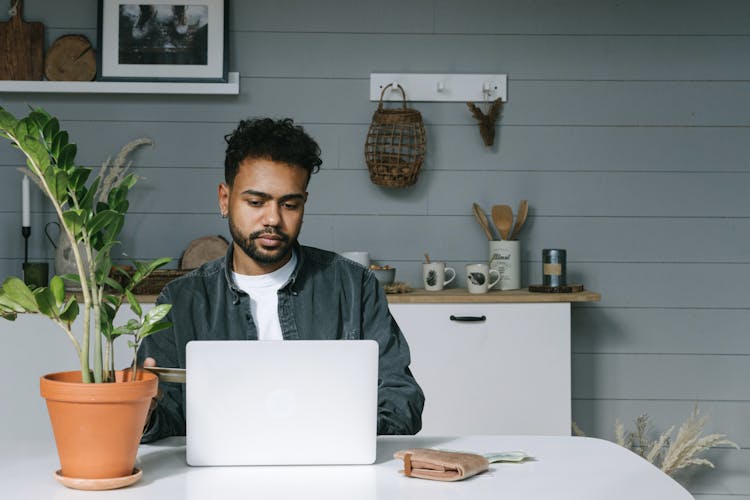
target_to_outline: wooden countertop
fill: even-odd
[[[387,294],[388,301],[395,304],[402,303],[548,303],[581,302],[597,302],[602,299],[599,293],[585,290],[580,292],[570,293],[551,293],[529,292],[528,288],[506,291],[492,290],[484,294],[471,294],[464,288],[449,289],[435,292],[416,289],[411,292],[398,294]]]
[[[450,289],[434,292],[421,289],[415,289],[408,293],[388,294],[387,298],[389,302],[394,304],[423,303],[563,303],[597,302],[601,300],[601,295],[596,292],[585,290],[581,292],[569,293],[551,293],[529,292],[528,288],[506,291],[492,290],[485,294],[472,294],[463,288]],[[158,295],[138,295],[138,300],[144,303],[155,302]]]

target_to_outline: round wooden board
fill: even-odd
[[[228,243],[222,236],[209,236],[196,239],[191,242],[183,253],[180,262],[180,269],[195,269],[205,263],[225,255],[228,247]]]
[[[92,81],[96,75],[97,67],[94,49],[88,39],[82,35],[64,35],[55,40],[48,50],[45,59],[45,77],[51,81]]]

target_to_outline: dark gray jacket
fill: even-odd
[[[385,293],[369,270],[334,253],[310,247],[296,245],[298,261],[289,281],[278,291],[278,313],[284,339],[375,339],[379,346],[378,434],[415,434],[420,430],[424,396],[409,369],[410,355],[406,340],[389,311]],[[146,357],[153,357],[159,366],[185,368],[185,347],[189,340],[257,340],[257,332],[250,310],[248,295],[239,289],[231,278],[232,244],[225,257],[211,262],[169,283],[158,298],[156,303],[171,303],[173,307],[167,319],[173,323],[172,327],[144,339],[138,355],[141,364]],[[170,436],[185,434],[184,385],[161,382],[163,396],[153,413],[142,441],[147,442]]]

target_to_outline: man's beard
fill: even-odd
[[[268,227],[263,230],[254,232],[250,234],[246,237],[242,235],[239,229],[234,223],[230,214],[229,221],[229,228],[234,242],[242,249],[245,254],[256,262],[264,264],[275,264],[281,262],[290,252],[294,241],[290,236],[272,227]],[[269,252],[264,250],[256,244],[256,241],[261,235],[272,234],[280,238],[282,245]]]

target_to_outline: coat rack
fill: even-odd
[[[473,101],[478,102],[492,102],[496,100],[507,101],[507,75],[503,74],[427,74],[405,73],[371,73],[370,78],[370,101],[379,101],[382,90],[388,85],[393,85],[383,96],[383,101],[400,101],[402,97],[397,87],[402,86],[410,101],[463,102]]]

